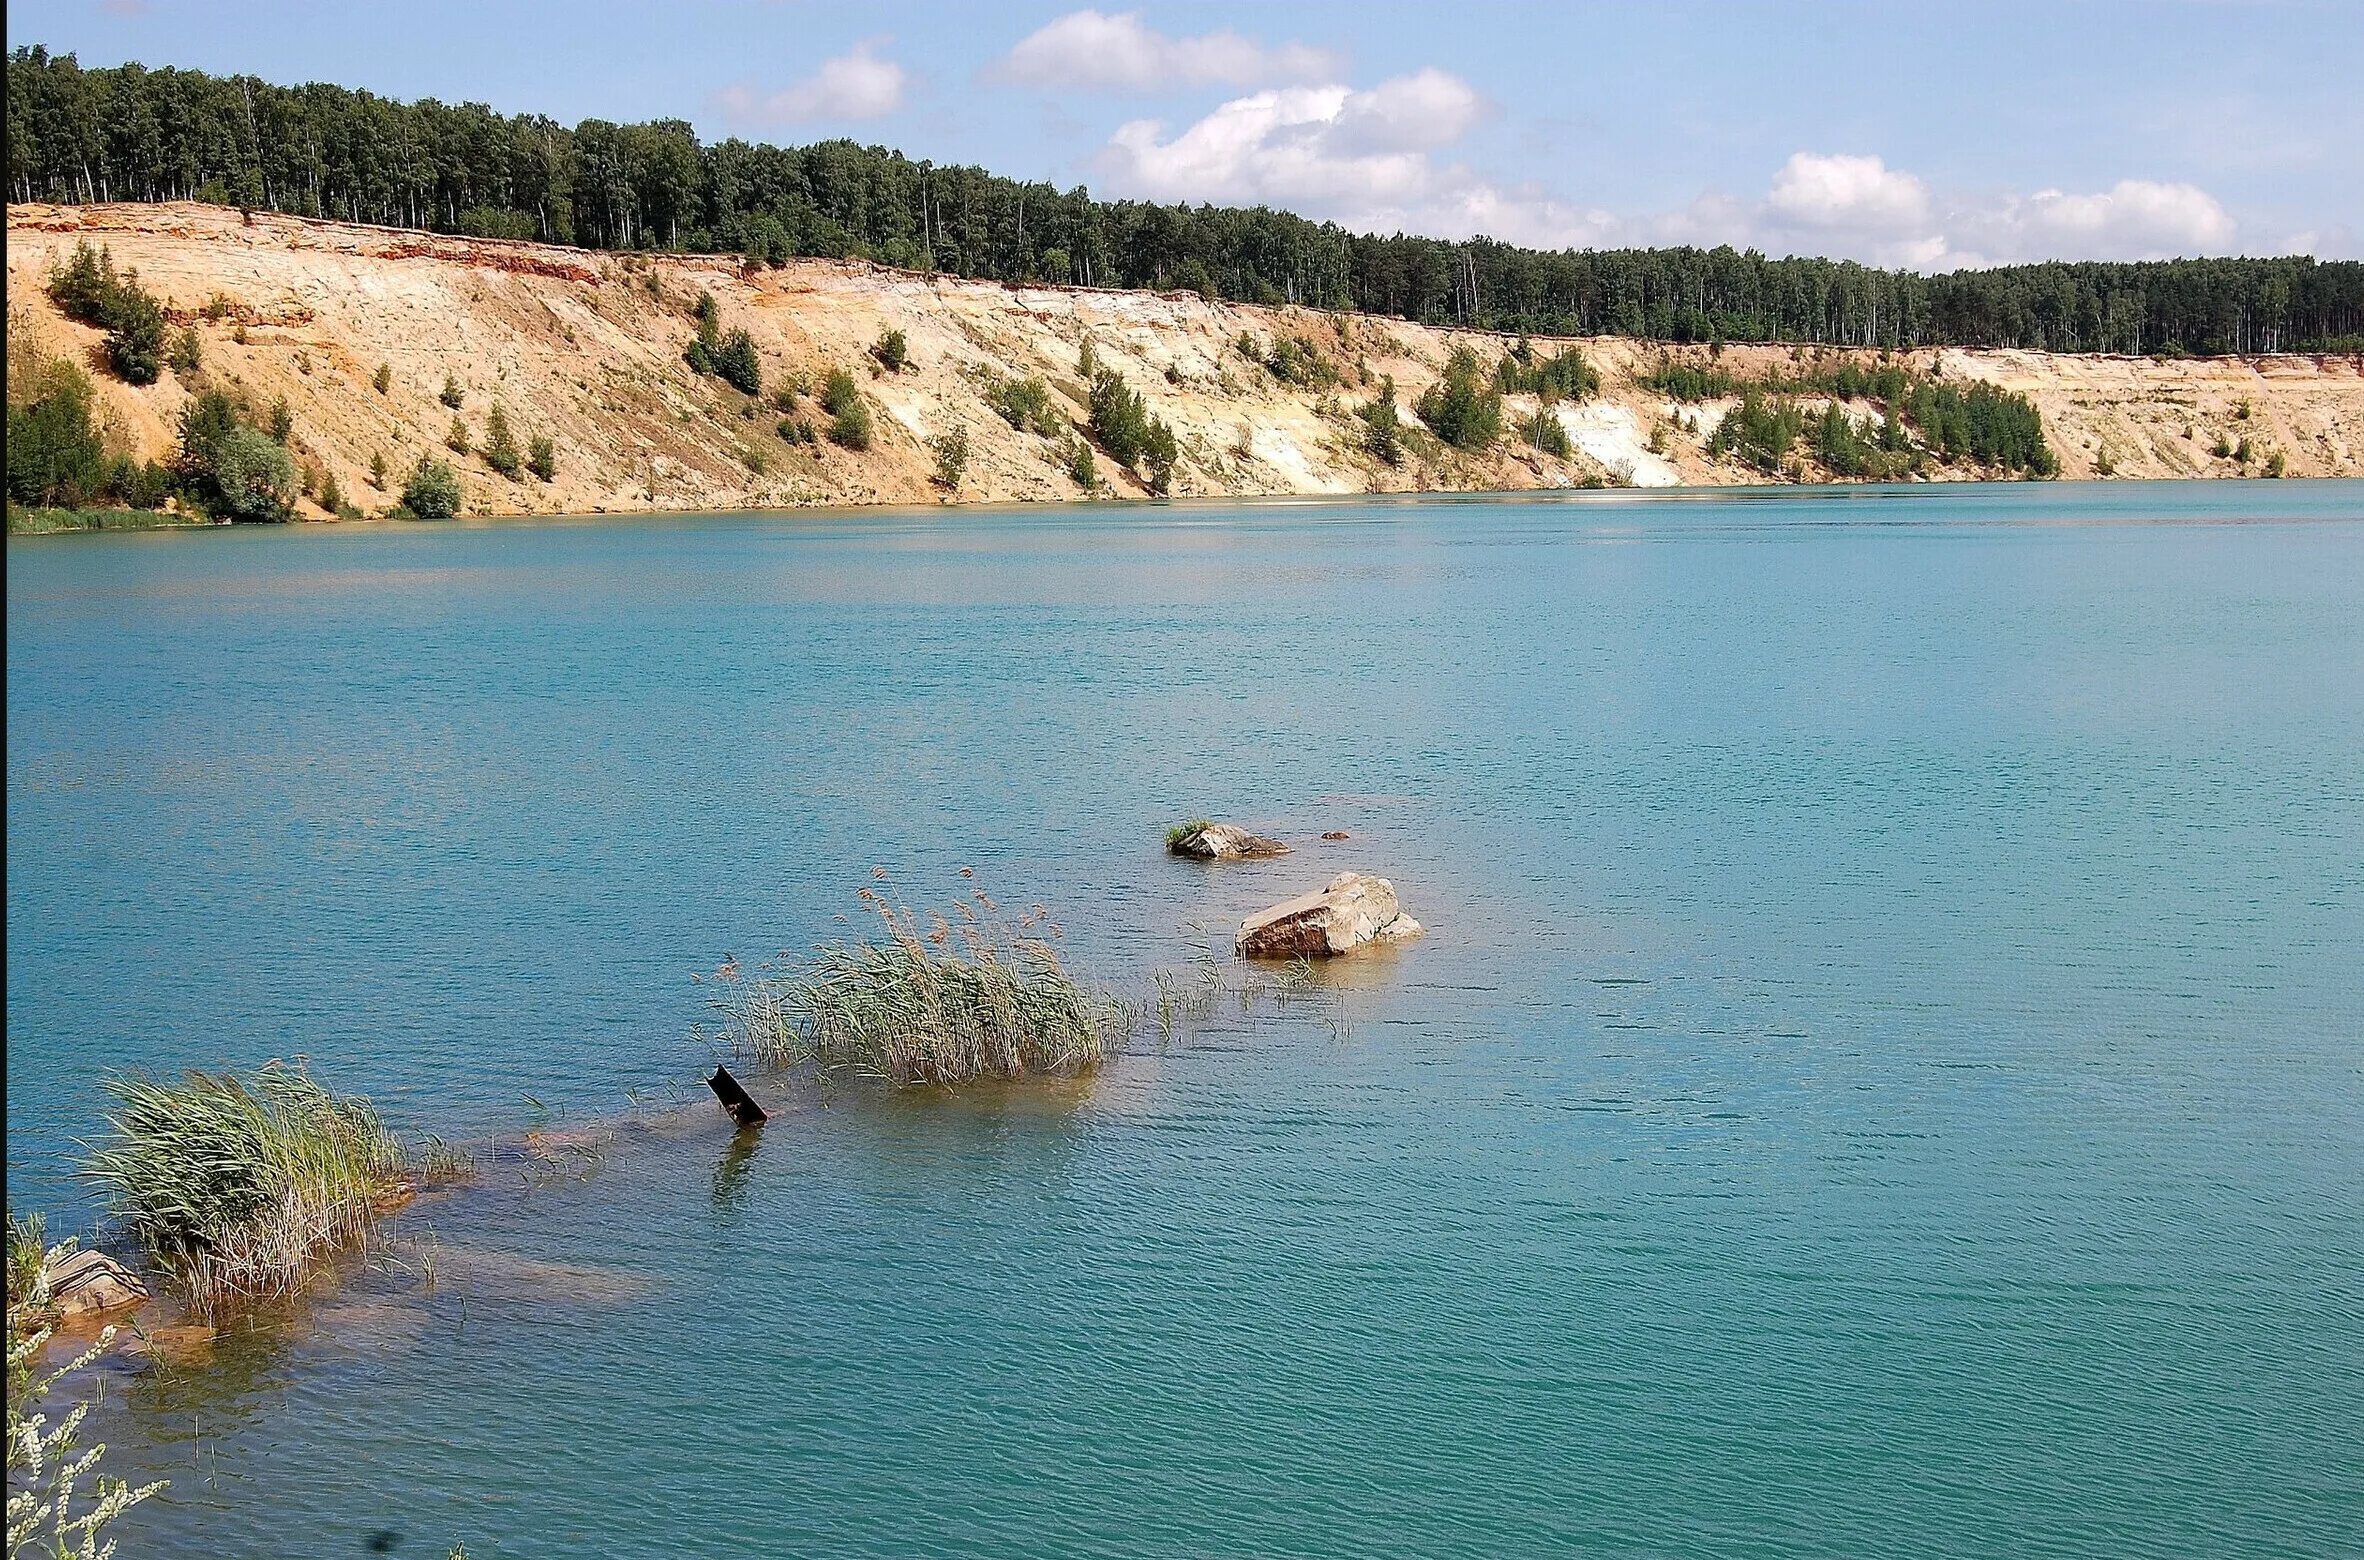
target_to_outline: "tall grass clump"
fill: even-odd
[[[1056,934],[1039,910],[1010,925],[982,889],[927,922],[866,887],[859,895],[879,921],[876,939],[822,946],[805,967],[731,984],[717,1004],[726,1034],[740,1052],[772,1066],[814,1065],[875,1075],[898,1085],[954,1084],[980,1078],[1072,1073],[1100,1061],[1133,1020],[1130,1006],[1079,981],[1064,968],[1050,938]]]
[[[10,1343],[14,1343],[20,1335],[19,1317],[45,1311],[48,1299],[41,1289],[43,1270],[51,1249],[46,1242],[45,1220],[39,1213],[21,1217],[12,1208],[6,1212],[6,1297]],[[62,1244],[59,1250],[70,1250],[74,1243],[70,1240]]]
[[[111,1135],[92,1155],[84,1173],[105,1189],[117,1218],[154,1261],[200,1302],[295,1292],[316,1257],[364,1236],[378,1207],[408,1189],[405,1150],[365,1099],[332,1093],[301,1068],[270,1063],[249,1077],[193,1071],[176,1082],[125,1074],[108,1081],[118,1106],[106,1117]]]

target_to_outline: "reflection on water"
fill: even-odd
[[[762,1143],[762,1129],[758,1127],[741,1127],[734,1132],[714,1171],[712,1195],[715,1209],[719,1214],[734,1215],[744,1212],[747,1204],[749,1176],[755,1156]]]
[[[96,1129],[98,1065],[244,1065],[299,1052],[412,1130],[498,1143],[474,1187],[404,1212],[397,1240],[290,1311],[163,1347],[120,1379],[103,1428],[115,1471],[176,1481],[125,1525],[127,1555],[536,1554],[2314,1554],[2340,1552],[2364,1514],[2348,1433],[2364,1416],[2364,1083],[2354,949],[2364,945],[2364,502],[2329,483],[1283,505],[353,529],[9,544],[9,1199],[84,1222],[71,1141]],[[702,1092],[702,971],[823,940],[874,865],[925,904],[977,882],[1056,912],[1071,965],[1134,994],[1214,953],[1222,994],[1085,1078],[891,1096],[854,1080],[747,1079],[774,1119],[745,1135]],[[1228,960],[1239,919],[1351,867],[1391,877],[1428,937],[1291,978]],[[1230,817],[1295,844],[1289,858],[1211,868],[1163,854],[1166,825]]]

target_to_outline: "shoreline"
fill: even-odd
[[[1888,472],[1936,485],[1981,479],[2022,463],[1919,426],[1890,435],[1873,381],[1902,373],[1907,394],[1941,387],[2027,401],[2062,476],[2234,478],[2279,460],[2288,476],[2364,474],[2364,359],[2314,354],[2154,359],[1999,348],[1685,344],[1627,336],[1549,337],[1179,294],[977,281],[851,261],[795,260],[751,271],[712,256],[551,250],[516,241],[421,235],[183,204],[9,209],[10,292],[27,340],[68,363],[96,362],[102,333],[62,314],[42,283],[84,241],[105,244],[192,343],[185,362],[144,387],[97,374],[95,398],[133,460],[169,459],[192,398],[220,390],[259,428],[285,403],[288,450],[308,492],[295,509],[319,519],[323,494],[373,512],[396,505],[421,456],[452,468],[466,508],[489,515],[636,513],[1140,500],[1165,481],[1176,498],[1323,497],[1616,488],[1716,491]],[[1175,435],[1171,470],[1137,471],[1092,436],[1086,350]],[[1718,435],[1752,388],[1810,424],[1837,407],[1869,450],[1821,452],[1812,426],[1746,460]],[[1498,395],[1499,429],[1445,441],[1418,417],[1418,403],[1467,352]],[[752,361],[735,384],[697,366],[701,332],[746,338]],[[547,476],[486,453],[496,406],[516,448],[549,441]],[[826,384],[847,380],[870,425],[837,442]],[[1506,372],[1574,349],[1586,370],[1569,384]],[[1388,440],[1363,418],[1391,388],[1401,414]],[[1005,394],[1036,385],[1016,423]]]
[[[1944,478],[1885,482],[1745,482],[1644,487],[1449,489],[1355,493],[1270,493],[1153,497],[1115,496],[1089,499],[847,503],[822,501],[785,505],[616,508],[578,511],[473,510],[443,521],[384,514],[341,517],[301,515],[280,522],[230,522],[157,513],[153,522],[119,521],[117,515],[146,516],[151,511],[77,511],[106,518],[97,523],[10,527],[9,538],[89,535],[104,532],[199,531],[246,532],[461,528],[510,522],[589,523],[661,520],[956,515],[1003,518],[1202,511],[1233,508],[1280,509],[1362,504],[1392,508],[1427,505],[1478,506],[1500,503],[1663,506],[1702,501],[1802,501],[1811,499],[2120,488],[2199,493],[2231,486],[2319,487],[2364,482],[2364,475],[2173,477]]]

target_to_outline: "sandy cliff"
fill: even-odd
[[[399,477],[423,451],[439,455],[454,413],[437,399],[448,374],[465,390],[461,416],[476,436],[496,399],[523,439],[545,433],[557,444],[557,481],[508,481],[471,455],[461,466],[471,511],[537,512],[1076,498],[1056,441],[1009,428],[983,397],[996,380],[1040,374],[1082,422],[1077,352],[1086,335],[1181,437],[1176,494],[1268,494],[1764,481],[1753,471],[1702,451],[1723,407],[1676,408],[1635,382],[1657,350],[1617,338],[1582,343],[1605,380],[1601,395],[1558,410],[1575,443],[1569,459],[1544,457],[1515,440],[1475,458],[1428,445],[1391,468],[1365,454],[1349,409],[1391,375],[1407,408],[1462,339],[1492,361],[1503,339],[1381,320],[1206,302],[1196,296],[1000,286],[817,260],[746,274],[726,258],[625,256],[335,224],[185,205],[8,208],[7,259],[11,315],[57,351],[95,356],[98,333],[59,317],[40,284],[81,237],[101,241],[203,339],[200,375],[265,407],[284,395],[294,415],[296,452],[368,511],[393,502],[368,482],[374,455]],[[2278,450],[2291,477],[2364,472],[2364,373],[2353,358],[2153,361],[1951,349],[1912,355],[1917,365],[2022,391],[2038,404],[2066,476],[2090,476],[2104,453],[2120,477],[2246,474],[2210,450],[2246,434],[2256,454],[2247,475]],[[868,452],[784,443],[770,387],[818,384],[831,366],[855,369],[874,407],[879,437]],[[757,403],[684,363],[699,292],[716,297],[724,329],[747,328],[763,360],[767,399]],[[144,389],[96,375],[123,441],[139,454],[163,456],[190,388],[171,373]],[[1243,332],[1261,343],[1299,337],[1343,376],[1332,390],[1280,382],[1235,346]],[[965,428],[973,452],[955,495],[934,486],[930,437]],[[906,333],[912,366],[897,374],[877,372],[866,350],[890,327]],[[1788,348],[1730,348],[1722,365],[1741,372],[1791,363]],[[1099,458],[1100,483],[1119,495],[1141,493],[1139,481]],[[822,421],[808,395],[791,415]],[[371,384],[380,363],[391,369],[385,394]],[[1664,454],[1647,449],[1665,424]]]

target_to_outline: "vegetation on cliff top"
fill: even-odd
[[[2057,263],[1930,275],[1716,248],[1539,251],[1494,241],[1358,234],[1279,211],[1116,201],[838,141],[797,148],[700,140],[680,119],[628,125],[590,118],[570,129],[541,114],[498,115],[484,104],[405,103],[318,82],[297,88],[182,69],[82,69],[73,57],[20,46],[9,55],[7,153],[11,200],[202,200],[354,221],[619,248],[737,252],[775,263],[792,255],[851,256],[987,279],[1190,290],[1252,303],[1293,303],[1552,335],[1616,334],[1679,341],[1799,341],[1874,346],[1958,344],[2145,353],[2355,349],[2364,345],[2364,263],[2289,258]]]

